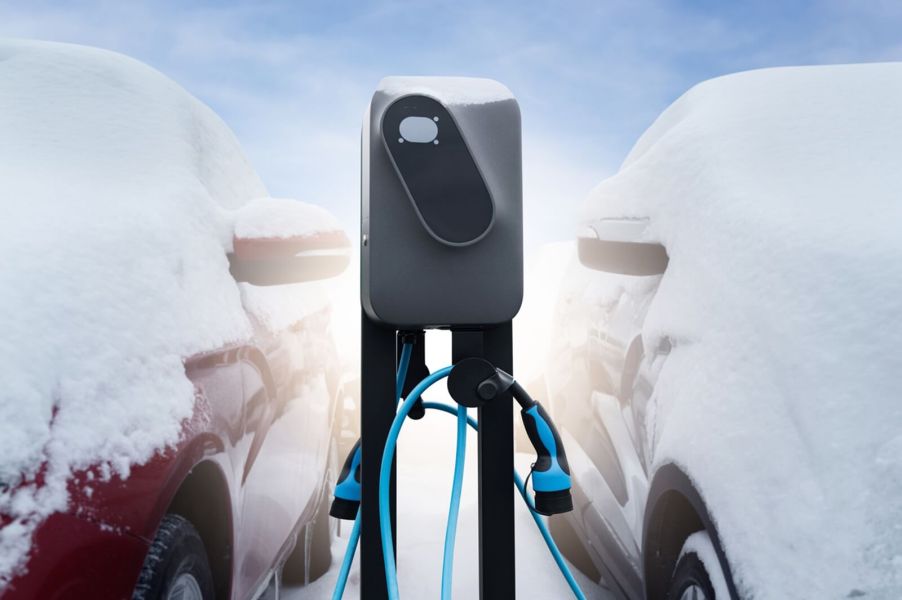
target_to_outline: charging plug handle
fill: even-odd
[[[361,498],[361,477],[360,473],[361,455],[360,440],[358,439],[346,458],[336,484],[333,501],[330,508],[330,516],[345,520],[355,520],[359,509]]]
[[[544,516],[572,511],[571,483],[570,470],[564,447],[556,427],[545,409],[527,393],[525,389],[509,374],[481,358],[466,358],[455,364],[448,380],[448,389],[453,399],[464,406],[477,407],[493,401],[508,390],[521,407],[521,416],[528,436],[537,454],[537,458],[532,468],[532,478],[535,495],[535,510]]]
[[[542,405],[533,399],[519,383],[510,375],[497,368],[496,376],[484,382],[494,386],[494,381],[501,381],[521,407],[521,416],[529,439],[537,453],[537,458],[532,467],[532,480],[535,493],[535,509],[538,513],[548,516],[573,510],[570,470],[564,446],[554,423]]]
[[[533,405],[521,408],[521,416],[529,438],[537,454],[537,459],[532,468],[532,480],[535,493],[535,507],[537,512],[547,516],[572,511],[573,505],[570,491],[571,485],[570,470],[564,447],[554,424],[542,405],[529,398]]]

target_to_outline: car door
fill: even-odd
[[[265,582],[272,568],[279,558],[305,511],[309,514],[323,483],[331,431],[332,407],[328,367],[333,357],[324,350],[322,315],[310,315],[275,333],[259,327],[256,338],[258,351],[255,360],[246,361],[243,376],[246,407],[247,456],[242,479],[242,505],[239,524],[240,552],[236,565],[245,584],[245,593],[252,593]]]
[[[583,281],[576,291],[565,289],[562,302],[581,306],[574,311],[583,314],[582,326],[586,333],[582,345],[570,347],[569,370],[583,375],[571,375],[570,379],[584,379],[585,385],[571,385],[564,402],[559,392],[554,406],[563,408],[564,441],[577,487],[577,527],[582,531],[589,550],[617,582],[625,595],[642,594],[641,537],[648,483],[646,457],[645,413],[651,391],[641,335],[642,324],[659,279],[627,277],[576,269]]]

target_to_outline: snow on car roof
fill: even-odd
[[[583,216],[587,223],[603,218],[648,218],[650,236],[665,244],[671,260],[648,314],[643,333],[648,349],[667,336],[675,346],[664,365],[649,414],[656,463],[674,462],[685,468],[704,494],[743,595],[765,598],[843,597],[867,593],[869,597],[900,597],[902,585],[902,415],[897,374],[902,371],[902,140],[902,63],[767,69],[736,74],[700,83],[670,106],[639,140],[617,174],[598,185],[585,204]]]
[[[251,326],[241,304],[239,289],[229,275],[226,253],[232,242],[231,209],[268,193],[225,124],[209,109],[168,78],[141,63],[115,53],[72,45],[4,40],[0,44],[0,185],[3,191],[0,282],[0,481],[13,485],[0,489],[0,511],[15,520],[0,531],[0,586],[24,563],[31,533],[46,516],[68,506],[67,481],[72,471],[101,464],[104,471],[127,475],[131,466],[148,460],[159,448],[178,441],[181,420],[193,413],[194,388],[184,374],[184,357],[249,337]],[[29,483],[43,467],[44,485],[39,489]]]

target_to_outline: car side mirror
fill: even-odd
[[[602,219],[591,224],[581,233],[577,240],[579,261],[590,269],[617,274],[637,276],[650,276],[663,274],[669,264],[669,258],[664,246],[656,242],[644,241],[644,234],[647,227],[647,221],[642,219]]]
[[[235,280],[261,286],[281,285],[314,281],[334,277],[344,271],[350,260],[350,240],[333,215],[323,208],[291,199],[264,198],[252,201],[237,211],[235,222],[232,253],[228,255],[231,273]]]

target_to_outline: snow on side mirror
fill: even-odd
[[[669,262],[669,258],[664,246],[656,242],[643,241],[648,222],[643,219],[601,219],[591,224],[578,236],[578,254],[580,262],[590,269],[623,275],[642,276],[660,275],[665,271]]]
[[[291,199],[262,198],[250,202],[237,212],[234,229],[233,250],[229,255],[230,271],[235,280],[261,286],[280,285],[313,281],[334,277],[344,271],[350,261],[350,241],[334,216],[323,208]]]

